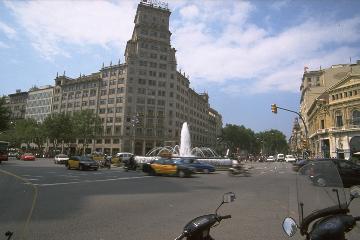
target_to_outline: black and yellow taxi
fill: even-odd
[[[181,162],[174,159],[165,158],[161,158],[145,164],[143,166],[143,172],[147,173],[150,175],[172,175],[182,177],[189,177],[195,172],[195,168],[189,165],[181,163]]]
[[[98,170],[99,166],[97,162],[98,161],[93,160],[91,156],[86,156],[73,156],[69,157],[69,160],[68,160],[66,165],[68,169],[72,169],[87,170],[87,169],[92,170]]]

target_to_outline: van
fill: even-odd
[[[285,157],[284,154],[277,154],[277,160],[278,162],[282,162],[285,161]]]

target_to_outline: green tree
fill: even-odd
[[[74,113],[72,117],[72,121],[73,131],[77,139],[80,140],[83,144],[83,149],[81,153],[82,154],[83,154],[85,149],[88,145],[88,141],[89,141],[93,139],[98,135],[102,133],[98,130],[101,129],[101,120],[99,116],[95,114],[90,110],[82,110],[84,111],[74,112]]]
[[[61,143],[62,147],[62,152],[64,144],[66,144],[69,146],[72,140],[75,139],[75,134],[73,130],[73,122],[71,117],[69,114],[61,113],[55,113],[50,115],[45,119],[43,123],[43,127],[44,133],[53,145],[54,149],[56,150]]]
[[[263,154],[268,155],[273,155],[279,153],[286,153],[288,150],[288,146],[287,142],[286,137],[283,133],[277,130],[273,129],[270,130],[261,132],[260,132],[256,134],[257,139],[258,141],[258,145],[261,146],[261,150]]]
[[[10,112],[5,106],[5,97],[1,97],[0,100],[0,132],[2,132],[8,129],[9,129],[10,125]]]
[[[257,148],[257,144],[255,134],[252,130],[242,125],[240,126],[231,124],[227,124],[222,130],[222,133],[220,138],[225,145],[226,148],[229,148],[232,153],[238,152],[236,151],[238,150],[242,151],[244,150],[251,154],[256,153]]]
[[[14,138],[15,138],[17,142],[24,143],[26,144],[26,148],[28,149],[33,141],[36,133],[37,126],[37,122],[33,119],[22,119],[17,121],[16,121],[14,129]]]

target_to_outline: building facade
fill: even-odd
[[[28,96],[28,92],[23,92],[20,90],[16,90],[16,93],[8,95],[8,101],[6,105],[6,107],[10,110],[11,114],[11,119],[14,120],[23,119],[25,118],[26,106]]]
[[[31,118],[38,122],[43,122],[46,117],[50,114],[51,114],[52,109],[53,87],[49,85],[45,86],[33,88],[28,92],[28,96],[26,104],[25,118]]]
[[[339,81],[314,100],[307,113],[307,117],[309,124],[309,132],[310,148],[314,156],[327,157],[334,157],[346,159],[353,157],[355,152],[360,152],[360,68],[359,70],[360,60],[355,64],[350,65],[350,71]]]
[[[295,118],[294,120],[291,137],[290,136],[289,142],[289,146],[291,153],[295,154],[296,156],[300,156],[301,154],[301,149],[303,148],[302,143],[303,137],[301,133],[301,130],[298,118]]]
[[[143,1],[139,3],[134,21],[135,26],[131,38],[127,43],[125,51],[125,63],[111,64],[107,66],[103,66],[99,72],[73,79],[64,75],[56,77],[55,82],[52,111],[70,113],[81,110],[88,109],[99,115],[103,124],[103,135],[93,140],[87,151],[99,151],[107,153],[126,152],[132,152],[143,155],[156,146],[173,145],[179,144],[180,138],[180,133],[183,122],[188,122],[193,146],[210,146],[215,144],[222,125],[222,119],[220,114],[210,107],[208,94],[195,92],[190,86],[189,77],[183,72],[177,71],[176,50],[171,46],[169,26],[170,11],[165,4],[154,4],[150,1]]]

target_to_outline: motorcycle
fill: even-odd
[[[250,175],[249,171],[242,166],[243,165],[237,165],[239,166],[229,168],[228,171],[229,176],[233,176],[240,175],[248,176]]]
[[[284,232],[290,237],[294,236],[299,228],[300,234],[308,240],[346,240],[346,233],[350,232],[355,227],[356,222],[360,220],[359,216],[355,217],[350,215],[349,204],[356,198],[360,198],[360,188],[354,185],[350,190],[350,199],[347,203],[345,193],[341,178],[336,166],[330,161],[316,161],[303,166],[299,171],[297,178],[297,200],[299,220],[298,225],[293,218],[289,217],[285,218],[282,225]],[[313,179],[321,174],[322,181],[320,182]]]
[[[111,156],[107,156],[105,155],[103,160],[100,160],[98,161],[100,169],[101,168],[106,168],[110,169],[111,167]]]
[[[135,159],[134,161],[127,160],[122,161],[124,162],[124,166],[123,167],[126,172],[130,171],[129,170],[133,171],[137,171],[137,167],[138,168],[136,161],[135,163]]]
[[[217,212],[221,206],[225,203],[229,203],[233,202],[236,198],[234,192],[228,192],[223,195],[223,200],[217,208],[214,214],[208,214],[196,217],[186,224],[182,233],[174,240],[179,240],[185,238],[188,240],[213,240],[210,234],[210,228],[218,226],[222,220],[231,218],[231,215],[227,215],[223,216],[217,214]]]

